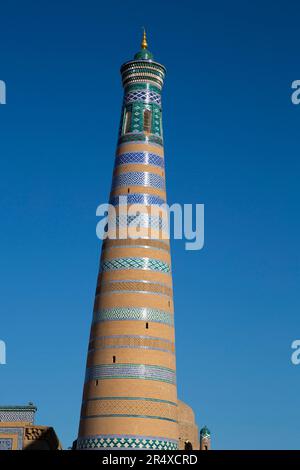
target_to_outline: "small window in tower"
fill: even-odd
[[[168,302],[168,306],[170,307],[170,299]]]
[[[95,380],[95,386],[98,386],[98,380],[99,379]]]
[[[113,356],[113,363],[116,363],[116,356]]]
[[[131,111],[129,110],[126,111],[124,126],[124,132],[125,134],[130,132],[131,124]]]
[[[130,192],[130,188],[128,188],[128,195]]]
[[[149,325],[147,321],[146,323],[146,329],[150,328],[149,327]]]
[[[151,111],[146,109],[144,112],[144,131],[148,133],[152,132],[151,131],[151,115],[152,115]]]

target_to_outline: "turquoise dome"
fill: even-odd
[[[141,49],[140,51],[135,54],[134,59],[137,60],[152,60],[153,58],[153,54],[147,49]]]
[[[209,429],[205,426],[200,430],[200,435],[203,437],[209,437],[211,433],[210,433]]]
[[[148,45],[147,41],[146,32],[144,28],[143,37],[141,43],[141,50],[135,54],[134,59],[137,60],[147,60],[151,61],[153,59],[153,55],[152,54],[148,49]]]

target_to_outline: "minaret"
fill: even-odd
[[[117,224],[119,228],[130,225],[135,226],[136,217],[122,214],[123,198],[127,196],[127,203],[143,205],[138,221],[140,228],[141,238],[112,239],[108,238],[103,242],[101,260],[95,298],[93,320],[91,328],[77,449],[177,449],[179,434],[178,427],[172,279],[169,240],[165,238],[167,228],[164,217],[147,213],[151,206],[157,208],[166,201],[161,93],[165,75],[165,67],[155,61],[148,48],[145,30],[140,49],[132,61],[125,63],[121,68],[124,96],[110,199],[110,203],[117,209]],[[153,234],[150,240],[150,228]]]
[[[200,450],[210,450],[211,448],[211,434],[209,430],[205,425],[200,431]]]

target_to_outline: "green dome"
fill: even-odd
[[[141,49],[140,51],[135,54],[134,59],[137,60],[152,60],[153,58],[153,54],[147,49]]]
[[[153,54],[148,50],[148,46],[145,29],[144,28],[143,36],[141,44],[141,50],[137,53],[135,54],[134,59],[137,60],[152,60],[153,58]]]
[[[205,437],[210,437],[211,434],[209,430],[205,425],[200,431],[200,436]]]

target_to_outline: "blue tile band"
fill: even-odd
[[[124,173],[113,177],[112,189],[116,189],[117,187],[128,186],[136,186],[151,187],[156,189],[165,190],[165,181],[163,177],[159,175],[153,173],[147,172],[127,172],[129,173]]]
[[[134,193],[132,194],[126,194],[119,196],[115,196],[111,197],[110,202],[113,206],[137,204],[142,204],[146,206],[151,205],[159,205],[166,204],[165,200],[157,196],[146,194],[139,193]]]
[[[124,153],[116,156],[115,163],[115,167],[125,164],[140,164],[151,165],[159,167],[163,169],[164,167],[164,159],[158,155],[148,152],[130,152]]]
[[[102,364],[87,368],[86,373],[85,382],[100,379],[98,380],[117,379],[135,379],[159,381],[175,385],[176,383],[176,375],[175,370],[168,368],[154,365],[140,364],[119,364]]]
[[[161,230],[168,233],[168,217],[164,218],[157,216],[151,216],[144,213],[136,215],[128,215],[122,214],[116,217],[116,225],[120,227],[133,227],[150,228],[154,230],[160,231]]]

